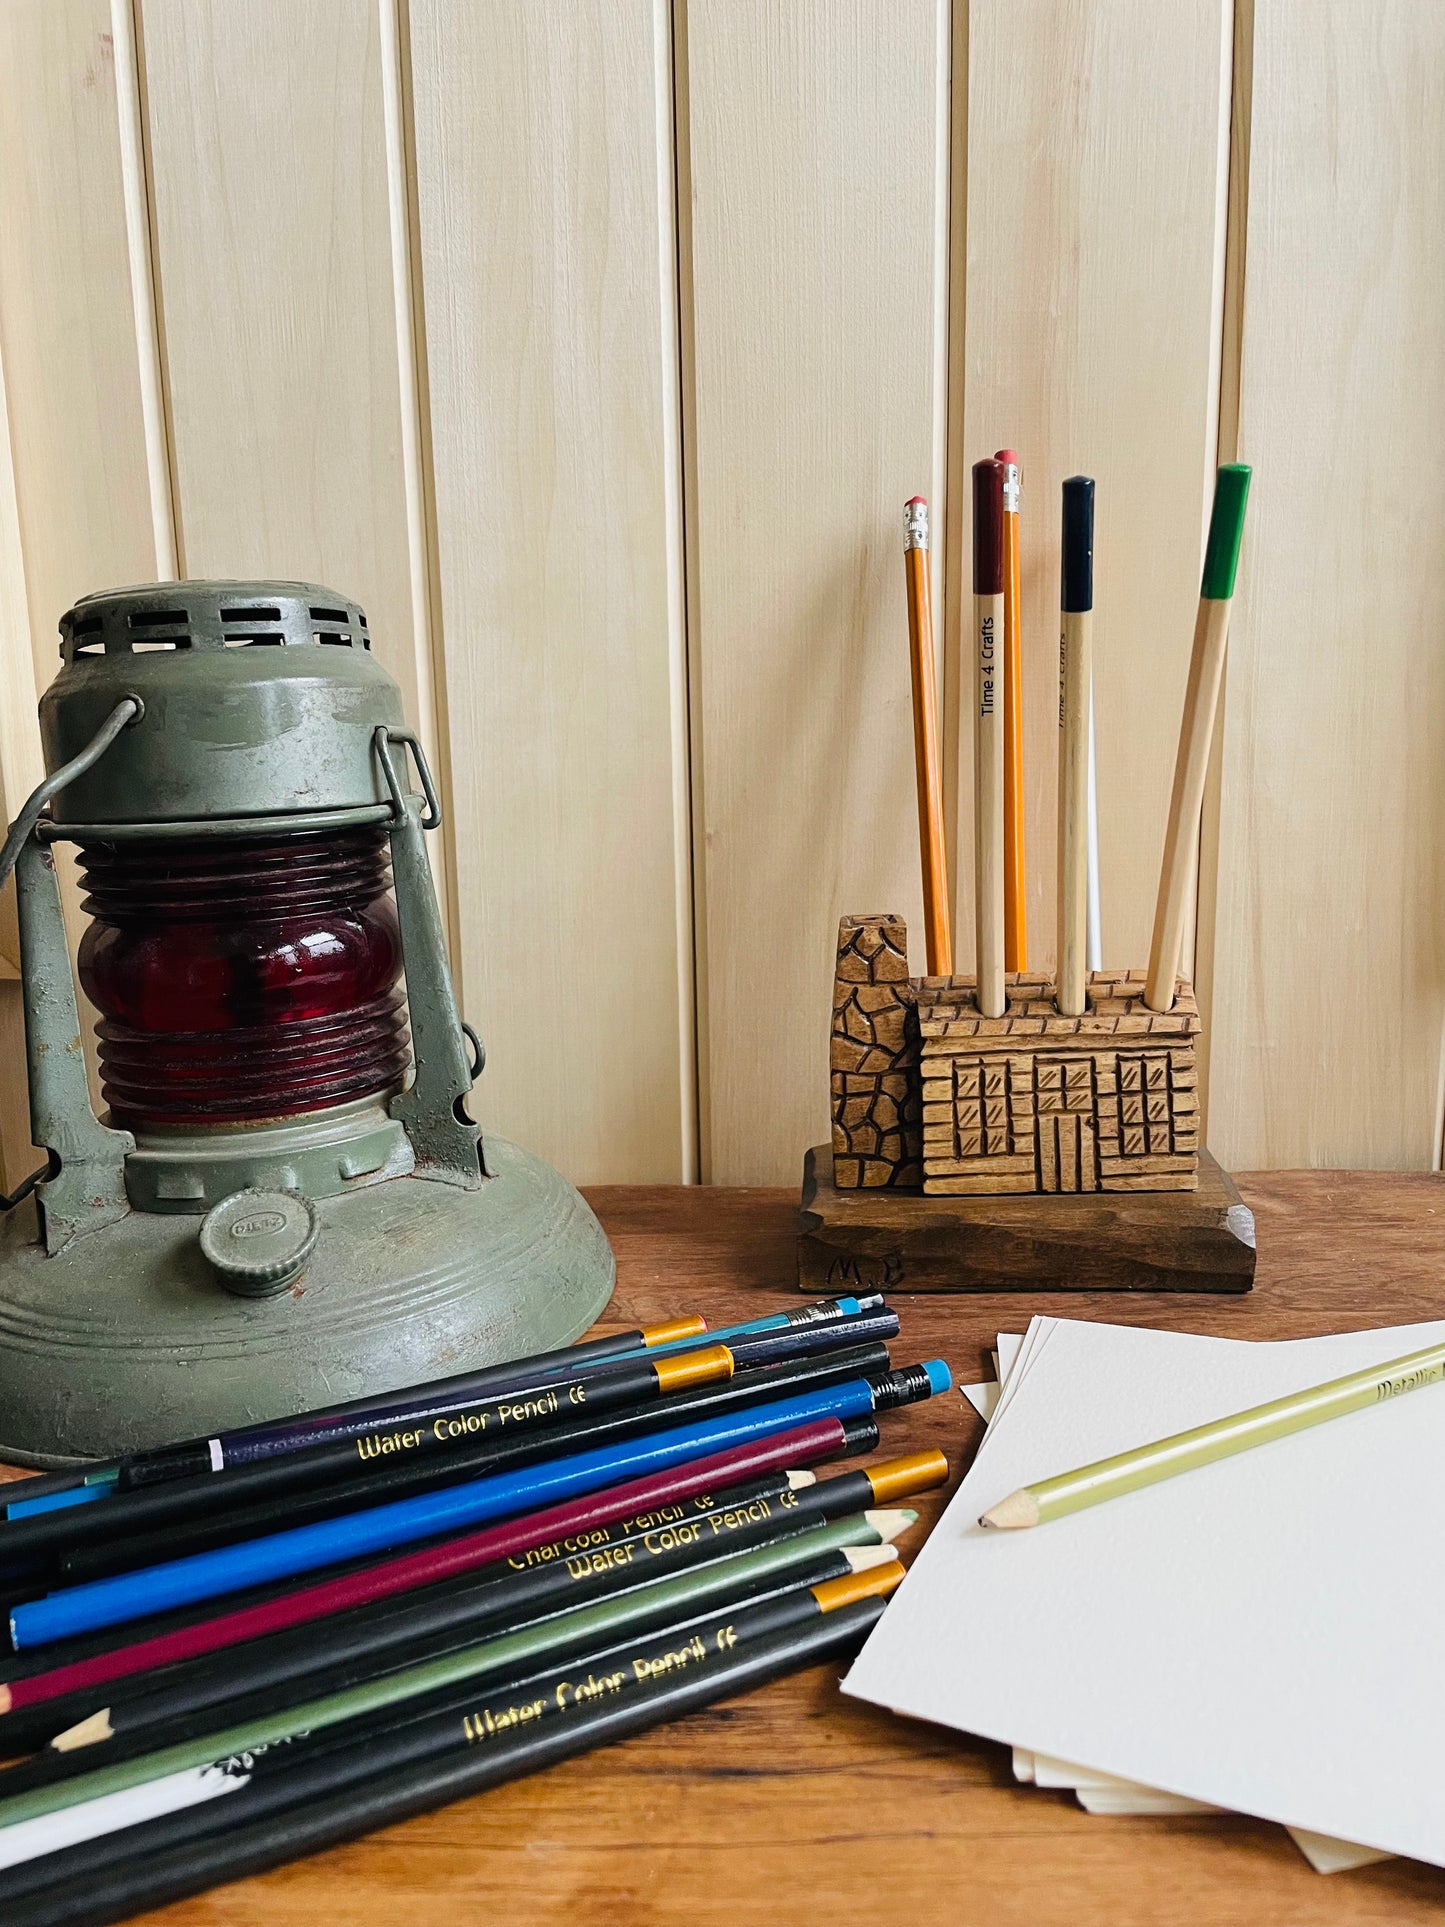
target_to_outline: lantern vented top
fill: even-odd
[[[208,651],[231,647],[328,645],[370,649],[367,619],[359,605],[321,586],[297,582],[241,580],[186,580],[105,591],[82,598],[60,621],[62,660],[153,651]]]

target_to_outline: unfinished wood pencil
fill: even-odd
[[[1145,997],[1147,1007],[1160,1012],[1171,1009],[1175,998],[1216,713],[1225,663],[1229,620],[1251,471],[1246,464],[1225,464],[1218,470],[1165,840]]]
[[[1057,1004],[1061,1015],[1082,1016],[1086,1009],[1088,913],[1088,748],[1089,696],[1092,680],[1092,640],[1094,483],[1091,477],[1073,476],[1063,483],[1059,724],[1060,740],[1058,799],[1058,945]]]
[[[1096,736],[1095,723],[1094,687],[1091,679],[1089,695],[1088,748],[1088,923],[1087,954],[1088,968],[1091,973],[1102,970],[1101,898],[1099,867]]]
[[[1003,518],[1004,594],[1003,696],[1004,708],[1004,938],[1006,971],[1016,972],[1028,970],[1026,890],[1021,618],[1021,469],[1016,451],[1002,448],[994,458],[1004,465],[1004,514]]]
[[[905,564],[927,972],[930,976],[953,974],[952,939],[943,815],[942,772],[937,719],[935,652],[931,599],[928,503],[916,496],[905,505]]]
[[[982,1016],[1000,1018],[1005,1012],[1004,902],[1004,727],[1001,672],[1004,610],[1003,509],[1004,465],[992,459],[973,465],[975,637],[975,897],[977,1002]]]

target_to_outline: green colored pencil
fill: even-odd
[[[1380,1403],[1445,1378],[1445,1344],[1439,1344],[1325,1383],[1019,1489],[981,1516],[981,1526],[1008,1529],[1029,1528],[1330,1420]]]
[[[1228,632],[1251,470],[1246,464],[1229,463],[1218,469],[1166,832],[1144,1000],[1149,1009],[1165,1013],[1173,1007],[1191,898],[1205,787],[1226,656]]]
[[[858,1568],[891,1558],[878,1527],[861,1514],[676,1576],[439,1657],[429,1662],[168,1747],[24,1791],[0,1802],[0,1828],[236,1754],[246,1752],[500,1670],[577,1643],[620,1632],[650,1617],[680,1617],[682,1608],[704,1609],[709,1598],[735,1597],[752,1584],[836,1550],[859,1549]]]

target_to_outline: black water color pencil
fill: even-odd
[[[587,1607],[627,1608],[631,1621],[625,1633],[607,1635],[606,1644],[641,1636],[680,1617],[678,1605],[655,1598],[663,1581],[679,1578],[707,1582],[733,1604],[745,1598],[765,1598],[786,1587],[845,1576],[860,1562],[887,1562],[891,1540],[917,1516],[909,1512],[874,1511],[867,1522],[888,1541],[846,1551],[816,1550],[780,1574],[729,1577],[744,1554],[803,1539],[829,1522],[818,1515],[748,1544],[718,1544],[626,1583],[541,1606],[502,1611],[482,1622],[456,1620],[375,1654],[363,1652],[320,1667],[302,1679],[263,1689],[220,1707],[206,1706],[177,1714],[163,1723],[108,1737],[107,1712],[76,1727],[69,1751],[48,1749],[0,1774],[0,1791],[9,1797],[60,1784],[177,1746],[206,1745],[229,1723],[286,1714],[299,1704],[353,1691],[391,1675],[498,1640],[550,1628],[548,1666],[587,1651],[599,1636],[569,1631],[569,1616]],[[409,1697],[389,1710],[391,1720],[411,1717],[437,1705],[446,1705],[468,1689],[452,1685]],[[344,1729],[340,1724],[285,1743],[292,1753],[309,1752]],[[537,1667],[539,1661],[527,1658],[496,1676],[501,1685]]]
[[[148,1821],[99,1832],[88,1840],[27,1859],[0,1873],[0,1905],[82,1869],[95,1870],[124,1860],[169,1822],[164,1845],[293,1808],[304,1799],[419,1763],[466,1743],[480,1744],[537,1721],[570,1713],[646,1680],[694,1668],[699,1660],[798,1626],[864,1598],[887,1598],[901,1581],[903,1568],[891,1559],[858,1570],[837,1550],[798,1570],[761,1581],[719,1604],[628,1628],[625,1634],[566,1655],[554,1652],[491,1678],[435,1691],[406,1703],[191,1770],[186,1780],[213,1785],[210,1797],[194,1805],[189,1788],[176,1787],[176,1806]],[[244,1810],[231,1797],[244,1795]]]
[[[730,1380],[696,1386],[621,1412],[581,1418],[537,1432],[460,1447],[439,1457],[390,1463],[353,1473],[315,1488],[295,1489],[294,1469],[304,1455],[115,1498],[115,1532],[88,1529],[81,1543],[61,1555],[59,1567],[64,1583],[76,1583],[330,1517],[553,1456],[564,1455],[703,1416],[890,1369],[887,1345],[877,1342],[736,1373]],[[282,1465],[293,1472],[274,1489],[274,1473]],[[207,1488],[206,1504],[197,1507],[195,1487]],[[248,1503],[234,1503],[244,1493]]]
[[[13,1709],[0,1718],[0,1755],[17,1756],[44,1746],[58,1734],[105,1707],[114,1710],[146,1698],[151,1692],[180,1684],[272,1641],[303,1640],[311,1630],[309,1623],[243,1645],[133,1673]],[[876,1417],[862,1416],[844,1421],[838,1458],[851,1458],[873,1452],[879,1447],[880,1431]],[[464,1574],[399,1599],[383,1599],[326,1620],[326,1626],[349,1623],[351,1613],[377,1615],[446,1588],[459,1589],[473,1582],[477,1575]],[[214,1616],[215,1600],[149,1619],[144,1626],[146,1636],[176,1630]],[[65,1643],[64,1660],[87,1659],[116,1646],[116,1630],[109,1628]],[[57,1661],[54,1649],[43,1648],[36,1656],[18,1655],[6,1671],[11,1679],[47,1669]],[[235,1605],[257,1604],[295,1589],[294,1577],[236,1595]],[[681,1503],[684,1519],[698,1517],[723,1498],[722,1490],[715,1494],[703,1493]],[[518,1559],[538,1566],[568,1554],[566,1542],[518,1555]],[[736,1492],[782,1490],[774,1481],[787,1479],[787,1474],[768,1474]],[[329,1569],[331,1577],[341,1576],[376,1563],[375,1554]],[[443,1534],[421,1546],[444,1543],[451,1534]],[[496,1566],[481,1571],[494,1574]]]
[[[545,1372],[562,1372],[587,1362],[616,1359],[678,1341],[708,1342],[706,1319],[693,1313],[650,1326],[614,1333],[449,1378],[379,1392],[272,1422],[277,1426],[307,1420],[318,1422],[337,1415],[378,1409],[430,1386],[438,1395],[483,1395]],[[28,1479],[13,1497],[33,1500],[69,1491],[112,1474],[120,1490],[132,1489],[158,1479],[211,1468],[210,1439],[198,1439],[179,1442],[109,1460],[94,1460],[74,1469]]]
[[[376,1469],[402,1458],[445,1453],[467,1443],[548,1429],[576,1418],[637,1407],[692,1386],[732,1376],[733,1372],[898,1335],[898,1315],[886,1308],[864,1314],[817,1320],[707,1344],[691,1344],[661,1356],[585,1362],[564,1374],[539,1375],[500,1392],[460,1396],[430,1388],[400,1397],[383,1410],[329,1416],[297,1427],[295,1441],[286,1452],[191,1469],[191,1476],[224,1477],[227,1472],[280,1463],[292,1467],[295,1483],[307,1483]],[[174,1469],[165,1484],[182,1475]]]
[[[748,1333],[749,1325],[727,1327],[709,1335],[703,1318],[691,1316],[660,1326],[607,1337],[459,1375],[389,1391],[223,1433],[128,1455],[119,1465],[119,1483],[126,1490],[197,1472],[217,1472],[231,1465],[257,1461],[311,1445],[348,1421],[359,1421],[361,1430],[402,1417],[404,1412],[502,1395],[514,1396],[597,1363],[613,1363],[620,1355],[664,1348],[670,1353]],[[881,1293],[867,1299],[824,1299],[769,1315],[778,1328],[830,1323],[882,1305]]]
[[[77,1870],[5,1903],[6,1927],[102,1927],[226,1882],[245,1878],[632,1736],[700,1708],[815,1664],[839,1658],[855,1650],[882,1613],[884,1601],[874,1597],[810,1618],[804,1624],[700,1659],[693,1671],[678,1669],[631,1683],[614,1697],[600,1695],[556,1717],[514,1727],[478,1742],[464,1732],[461,1746],[405,1769],[374,1774],[357,1784],[343,1784],[248,1822],[243,1812],[217,1833],[167,1844],[168,1819],[130,1830],[132,1850],[125,1859],[103,1868],[92,1856],[71,1863]],[[83,1847],[53,1857],[50,1865],[83,1852]],[[245,1800],[246,1789],[225,1798]]]
[[[236,1506],[273,1500],[285,1493],[343,1483],[364,1475],[383,1480],[396,1473],[407,1457],[388,1454],[377,1460],[361,1461],[353,1443],[343,1441],[339,1448],[324,1447],[274,1460],[176,1479],[159,1488],[118,1494],[109,1500],[57,1513],[44,1513],[0,1527],[0,1552],[7,1557],[52,1556],[191,1518],[209,1518]],[[800,1349],[793,1360],[746,1361],[733,1372],[733,1382],[754,1383],[750,1374],[764,1370],[782,1371],[790,1361],[805,1365],[819,1351],[847,1350],[891,1336],[897,1315],[888,1311],[797,1332]],[[424,1484],[451,1476],[458,1466],[478,1464],[476,1453],[501,1452],[499,1463],[511,1463],[517,1447],[531,1447],[531,1433],[498,1438],[494,1427],[490,1433],[469,1434],[456,1442],[437,1464],[419,1474]],[[637,1426],[671,1423],[670,1418],[642,1416]],[[567,1424],[586,1423],[581,1417],[550,1428],[560,1438]],[[645,1414],[664,1410],[654,1400],[638,1409]],[[664,1396],[675,1398],[687,1395],[676,1391]],[[682,1408],[668,1404],[668,1414]]]
[[[72,1636],[60,1643],[0,1656],[0,1733],[8,1734],[19,1713],[6,1705],[5,1685],[52,1671],[58,1665],[90,1659],[135,1642],[117,1636],[122,1629],[107,1627]],[[888,1373],[888,1347],[878,1344],[825,1360],[805,1361],[801,1365],[771,1368],[766,1383],[778,1391],[756,1389],[754,1397],[775,1397],[827,1385],[839,1378],[862,1375],[871,1379]],[[204,1600],[148,1616],[135,1624],[138,1637],[150,1638],[174,1632],[215,1617],[215,1600]],[[841,1422],[841,1441],[834,1456],[840,1459],[862,1456],[878,1448],[881,1436],[875,1415],[862,1414]],[[294,1576],[244,1588],[227,1599],[239,1608],[259,1604],[296,1590],[297,1582]],[[374,1565],[380,1555],[367,1551],[327,1568],[327,1578],[345,1577]],[[456,1535],[448,1528],[417,1542],[417,1551],[443,1545]],[[418,1489],[436,1489],[452,1483],[450,1475],[446,1479],[434,1478]],[[724,1390],[747,1390],[748,1383],[741,1374]],[[130,1686],[144,1675],[124,1676],[116,1685]],[[405,1487],[401,1492],[383,1491],[381,1497],[407,1496]],[[477,1470],[484,1473],[495,1468],[483,1460]],[[147,1500],[159,1494],[140,1494],[137,1498]],[[172,1542],[159,1536],[156,1543],[166,1545]],[[288,1514],[281,1513],[282,1523],[291,1523]],[[374,1503],[370,1497],[352,1503]],[[477,1475],[464,1470],[461,1477]]]
[[[948,1474],[943,1454],[928,1451],[819,1481],[810,1471],[776,1475],[584,1535],[586,1543],[519,1556],[515,1567],[485,1568],[398,1599],[381,1601],[172,1668],[174,1677],[125,1702],[100,1704],[105,1689],[94,1689],[84,1719],[52,1724],[52,1745],[87,1769],[96,1762],[93,1746],[103,1746],[107,1758],[172,1744],[215,1723],[218,1708],[243,1698],[251,1711],[345,1689],[359,1680],[593,1600],[626,1592],[689,1566],[801,1532],[822,1521],[868,1513],[941,1482]]]

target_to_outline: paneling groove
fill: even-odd
[[[319,0],[299,10],[284,0],[144,0],[142,11],[156,249],[185,570],[193,576],[267,575],[316,580],[356,596],[367,609],[378,657],[400,682],[409,719],[427,718],[430,664],[414,630],[380,36],[376,7],[367,0]]]
[[[900,516],[910,494],[941,490],[945,441],[940,328],[946,305],[945,131],[947,10],[943,5],[772,5],[760,0],[687,0],[685,22],[691,218],[690,585],[695,809],[704,853],[699,912],[709,1182],[773,1182],[796,1178],[803,1152],[827,1127],[826,1047],[833,943],[841,911],[903,910],[921,942]]]
[[[136,368],[144,436],[156,579],[168,580],[181,574],[180,550],[176,525],[172,443],[168,416],[161,323],[155,283],[144,70],[140,59],[135,10],[138,0],[111,0],[111,27],[117,79],[117,123],[136,354]]]
[[[684,791],[679,775],[683,680],[670,65],[667,9],[649,0],[539,8],[513,0],[457,8],[436,0],[411,0],[411,46],[431,437],[457,845],[457,919],[469,1014],[488,1042],[488,1067],[476,1104],[483,1122],[549,1155],[577,1180],[678,1179],[692,1161]]]
[[[417,728],[443,802],[445,834],[432,840],[429,850],[459,996],[464,994],[459,948],[450,913],[455,892],[454,827],[451,823],[451,762],[444,722],[444,680],[441,676],[440,601],[436,585],[422,284],[416,234],[416,193],[409,60],[409,20],[405,0],[376,0],[388,199],[391,280],[398,367],[399,444],[405,508]]]

